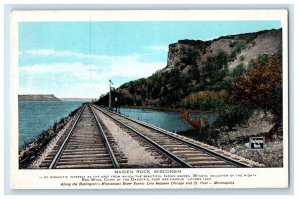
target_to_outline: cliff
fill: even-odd
[[[248,65],[252,60],[256,60],[260,55],[267,54],[271,55],[276,53],[281,50],[282,42],[282,33],[281,28],[277,30],[267,30],[254,33],[241,34],[237,35],[224,36],[210,41],[190,40],[179,40],[178,43],[170,44],[169,46],[167,67],[162,70],[162,72],[167,71],[171,69],[178,68],[185,73],[190,72],[192,67],[196,67],[199,69],[201,69],[208,58],[218,55],[218,53],[223,52],[227,54],[229,58],[228,61],[229,68],[236,68],[239,64]]]
[[[118,105],[141,106],[161,106],[176,107],[183,99],[192,94],[203,91],[209,91],[218,92],[223,90],[230,91],[232,84],[236,75],[243,73],[257,60],[262,59],[266,56],[270,56],[275,54],[281,56],[282,36],[282,29],[275,29],[251,33],[223,36],[209,41],[193,40],[184,39],[169,45],[168,56],[166,67],[147,78],[142,78],[138,80],[125,83],[118,88],[113,93],[114,96],[118,96]],[[107,105],[108,101],[108,95],[106,95],[97,102],[100,105]]]
[[[18,98],[19,101],[61,101],[60,99],[56,97],[52,94],[46,94],[42,95],[19,95]]]

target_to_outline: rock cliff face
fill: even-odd
[[[61,101],[60,99],[56,97],[52,94],[47,94],[43,95],[19,95],[18,97],[19,101]]]
[[[196,64],[201,59],[201,55],[205,52],[206,48],[212,43],[210,41],[206,42],[198,40],[179,40],[178,43],[171,44],[169,45],[168,58],[167,66],[165,70],[175,69],[173,68],[179,67],[180,69],[184,69],[185,67],[189,67]]]
[[[267,54],[269,55],[274,54],[281,50],[282,42],[282,33],[281,28],[277,30],[270,30],[244,34],[220,37],[220,38],[209,41],[191,40],[179,40],[178,43],[171,44],[169,45],[168,60],[166,68],[163,69],[162,72],[168,71],[175,68],[179,68],[183,73],[189,72],[193,66],[194,66],[200,69],[207,60],[207,58],[216,56],[218,53],[223,52],[227,54],[230,58],[228,64],[230,68],[234,68],[240,64],[248,65],[251,60],[256,60],[260,55]]]
[[[233,68],[240,64],[244,64],[245,66],[249,64],[251,60],[256,60],[260,55],[264,54],[271,55],[275,54],[279,51],[281,51],[282,45],[282,33],[281,29],[277,30],[273,30],[266,32],[263,34],[259,35],[249,44],[247,44],[245,48],[239,53],[234,61],[230,63],[229,68]]]

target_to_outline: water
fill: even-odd
[[[46,130],[62,118],[65,117],[72,111],[79,107],[83,102],[73,101],[74,102],[68,101],[19,101],[19,148],[23,147],[25,143],[28,143],[36,139],[42,132],[42,131]]]
[[[180,135],[199,141],[211,144],[213,134],[212,136],[207,130],[209,129],[204,128],[200,131],[195,129],[190,125],[188,124],[186,120],[181,119],[178,113],[170,112],[164,112],[145,109],[135,109],[121,108],[120,110],[122,114],[124,114],[132,118],[140,120],[154,125],[165,129],[171,131],[176,132]],[[195,118],[195,115],[192,115],[193,119],[200,119],[204,115],[209,119],[209,122],[212,128],[215,121],[218,120],[218,114],[213,114],[207,115],[207,114],[199,115],[199,118]],[[202,121],[203,125],[205,123]]]
[[[67,101],[19,101],[19,148],[23,147],[25,143],[29,143],[36,139],[43,131],[49,128],[56,122],[65,117],[72,111],[79,107],[82,103],[82,101],[73,102]],[[122,114],[124,114],[132,118],[137,119],[162,128],[171,131],[179,133],[188,137],[194,138],[194,139],[201,135],[198,131],[194,131],[194,128],[188,124],[185,120],[181,119],[178,113],[172,112],[164,112],[145,109],[135,109],[121,108],[120,110]]]
[[[178,113],[172,112],[164,112],[145,109],[138,109],[120,108],[121,114],[124,114],[132,118],[140,120],[145,122],[162,128],[170,131],[177,132],[185,131],[193,129],[186,121],[181,119]]]

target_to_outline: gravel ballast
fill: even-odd
[[[132,166],[139,167],[146,167],[150,166],[159,165],[159,161],[152,156],[147,152],[145,147],[141,145],[129,135],[115,123],[109,118],[102,113],[96,109],[96,113],[100,118],[106,127],[110,132],[113,136],[119,147],[124,154],[128,159],[128,160],[127,164]]]

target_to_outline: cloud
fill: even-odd
[[[165,68],[166,63],[162,62],[150,62],[148,63],[139,61],[136,59],[130,59],[128,60],[117,60],[109,66],[108,67],[108,73],[103,73],[105,74],[109,74],[109,76],[119,76],[137,78],[145,77],[149,76],[158,70],[163,68],[164,66]]]
[[[37,50],[33,50],[21,51],[20,50],[19,55],[29,55],[46,56],[52,56],[61,57],[68,56],[82,58],[90,58],[94,55],[79,53],[80,52],[68,51],[63,51],[51,49],[39,49]]]
[[[92,64],[87,64],[79,61],[74,63],[70,63],[66,62],[62,63],[50,63],[38,64],[19,66],[20,88],[20,93],[30,93],[34,94],[41,93],[53,93],[61,97],[98,97],[101,93],[105,93],[108,91],[107,80],[111,79],[116,82],[124,83],[131,80],[149,76],[155,72],[165,67],[166,63],[162,62],[144,62],[141,60],[139,55],[119,56],[108,56],[104,55],[105,59],[110,61],[99,62]],[[70,56],[85,57],[90,56],[85,54],[63,51],[63,52],[51,50],[41,50],[37,51],[29,51],[25,52],[41,56],[59,56],[63,54]],[[122,78],[117,81],[115,80],[118,78]]]
[[[19,71],[20,73],[37,74],[43,74],[60,73],[64,73],[81,74],[79,73],[84,72],[91,67],[95,67],[95,65],[84,65],[81,63],[55,63],[53,64],[39,64],[28,66],[23,66],[19,67]]]
[[[61,85],[61,89],[56,89],[55,87],[45,88],[41,88],[31,84],[21,84],[20,87],[19,94],[53,94],[57,97],[62,98],[70,98],[74,97],[79,98],[98,98],[102,94],[106,94],[108,90],[108,83],[106,82],[75,82],[71,85]],[[69,88],[67,90],[63,89],[65,88]]]
[[[153,45],[151,46],[147,46],[146,49],[154,51],[159,51],[168,52],[168,45]]]
[[[33,50],[21,51],[19,53],[20,56],[28,56],[55,57],[68,57],[82,59],[88,59],[99,62],[109,62],[107,63],[113,62],[117,59],[128,60],[126,59],[138,58],[142,56],[143,55],[136,54],[125,56],[113,56],[94,54],[88,54],[72,51],[65,51],[50,49],[41,49],[37,50]]]
[[[76,97],[83,98],[87,97],[90,98],[100,98],[98,97],[102,94],[106,94],[106,93],[108,90],[108,83],[106,82],[100,82],[94,83],[86,82],[84,83],[80,82],[78,83],[73,85],[71,89],[72,91],[72,93],[70,93],[66,96],[69,97],[74,97],[74,93],[76,93]]]
[[[151,62],[147,63],[145,62],[141,62],[135,59],[128,60],[129,59],[117,60],[110,65],[103,66],[91,64],[73,63],[66,63],[44,64],[38,64],[30,66],[23,66],[19,67],[19,74],[34,76],[35,75],[51,75],[55,74],[58,76],[64,74],[74,78],[75,77],[82,80],[87,80],[91,78],[112,78],[113,76],[133,78],[138,78],[145,77],[149,76],[158,70],[162,69],[166,64],[163,62]]]

